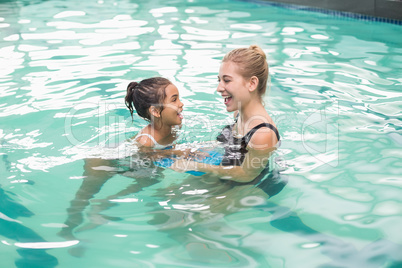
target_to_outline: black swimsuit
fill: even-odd
[[[225,149],[225,153],[222,160],[222,166],[239,166],[243,163],[245,156],[248,151],[247,146],[253,135],[257,130],[263,127],[267,127],[274,131],[277,137],[278,141],[280,140],[280,136],[277,129],[273,125],[269,123],[261,123],[249,131],[244,137],[238,138],[233,136],[233,130],[234,124],[225,126],[219,135],[218,134],[217,140],[223,143]]]
[[[279,143],[280,139],[280,136],[276,127],[269,123],[261,123],[249,131],[245,136],[238,138],[233,136],[233,130],[234,124],[225,126],[216,139],[224,144],[225,152],[221,164],[222,166],[241,166],[248,151],[247,146],[253,135],[257,130],[263,127],[266,127],[274,131]],[[270,171],[268,163],[258,176],[252,181],[248,183],[240,183],[232,181],[232,185],[241,185],[250,184],[255,185],[266,193],[271,197],[275,195],[281,191],[287,182],[286,178],[280,175],[279,170],[275,169]],[[234,121],[237,122],[238,115]]]

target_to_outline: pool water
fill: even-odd
[[[19,1],[0,1],[0,261],[1,267],[321,267],[402,267],[402,261],[402,76],[402,26],[359,20],[284,8],[261,3],[223,0],[155,1]],[[277,125],[283,142],[270,161],[272,172],[265,182],[268,192],[252,185],[233,185],[211,175],[196,176],[163,168],[143,168],[134,147],[117,147],[147,124],[135,114],[133,123],[124,104],[127,83],[153,76],[165,76],[178,86],[184,106],[184,124],[180,132],[180,144],[196,148],[214,140],[222,127],[232,122],[232,115],[227,113],[220,95],[215,91],[220,60],[230,49],[258,44],[267,52],[271,80],[269,92],[264,98],[267,109]],[[96,156],[110,159],[119,158],[116,165],[106,167],[123,169],[110,179],[103,179],[99,193],[91,186],[85,188],[84,160]]]

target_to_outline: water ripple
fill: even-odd
[[[269,199],[258,187],[243,185],[232,188],[207,176],[194,178],[168,170],[162,170],[159,184],[149,187],[137,196],[105,197],[136,184],[129,178],[118,175],[96,195],[104,201],[95,201],[91,205],[96,207],[97,202],[114,204],[103,216],[97,211],[88,212],[87,222],[100,228],[76,234],[91,237],[89,252],[103,252],[101,261],[146,264],[151,259],[166,263],[187,265],[195,258],[200,264],[210,259],[212,265],[230,262],[244,266],[258,266],[256,260],[268,260],[265,266],[297,266],[301,256],[308,256],[310,267],[323,266],[333,255],[323,255],[330,250],[326,244],[345,246],[347,240],[366,255],[357,266],[364,266],[380,254],[389,257],[396,251],[391,242],[400,240],[401,210],[401,156],[402,80],[400,76],[401,55],[400,26],[336,18],[323,14],[291,10],[241,1],[223,2],[212,0],[182,2],[172,1],[163,2],[101,1],[8,1],[0,3],[0,172],[6,179],[0,183],[14,192],[19,199],[37,214],[32,218],[15,219],[4,213],[2,217],[14,223],[28,226],[61,227],[64,219],[48,220],[65,208],[84,177],[82,167],[83,159],[91,157],[122,158],[138,153],[137,149],[123,143],[147,123],[135,114],[133,122],[123,102],[127,83],[152,76],[166,76],[178,86],[184,103],[185,124],[182,129],[181,141],[197,148],[204,142],[214,140],[222,127],[233,122],[216,90],[220,62],[224,54],[233,48],[259,44],[267,54],[271,78],[270,92],[264,99],[267,109],[277,124],[283,142],[275,156],[290,179],[282,194]],[[78,241],[54,242],[11,243],[4,240],[5,249],[19,247],[30,249],[65,248],[78,249]],[[150,170],[131,170],[132,177],[149,177]],[[171,252],[185,237],[189,242]],[[298,228],[299,223],[303,228],[291,232],[283,227]],[[121,221],[109,221],[108,217],[122,217]],[[48,241],[53,241],[52,232],[47,232]],[[107,243],[97,243],[100,236]],[[288,235],[296,232],[304,234],[299,236]],[[363,250],[376,247],[376,252]],[[300,223],[285,222],[289,218]],[[313,237],[306,235],[314,230]]]

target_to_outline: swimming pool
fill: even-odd
[[[0,6],[0,80],[0,175],[0,261],[2,267],[317,267],[398,267],[402,262],[402,194],[401,136],[402,84],[402,27],[397,25],[357,20],[248,2],[199,0],[189,1],[1,1]],[[286,184],[271,196],[251,185],[227,185],[210,176],[194,176],[163,169],[152,175],[150,170],[132,168],[134,179],[119,174],[107,181],[85,208],[70,240],[58,235],[72,210],[67,211],[83,181],[84,158],[96,155],[112,157],[128,155],[126,151],[116,151],[115,146],[142,128],[146,123],[135,116],[133,124],[123,101],[127,82],[157,75],[171,79],[179,88],[183,99],[185,121],[181,135],[181,142],[195,146],[214,139],[221,128],[233,120],[226,112],[221,98],[215,91],[220,60],[228,50],[257,43],[267,52],[270,67],[271,86],[265,102],[281,133],[283,143],[270,162]],[[135,187],[141,179],[157,182],[140,190]]]

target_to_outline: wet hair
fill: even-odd
[[[133,116],[134,108],[139,116],[146,120],[151,121],[151,115],[148,109],[152,106],[155,106],[162,113],[164,100],[166,97],[166,87],[172,84],[168,79],[160,77],[153,77],[151,78],[145,79],[139,82],[131,82],[127,87],[127,92],[125,98],[125,103],[127,107],[130,111],[132,118]]]
[[[246,79],[250,79],[253,75],[257,77],[259,81],[257,91],[260,97],[264,95],[266,91],[268,77],[269,71],[268,64],[266,59],[266,55],[260,47],[256,45],[252,45],[247,48],[241,48],[235,49],[226,54],[221,62],[227,62],[231,61],[237,64],[239,68],[239,73]]]

